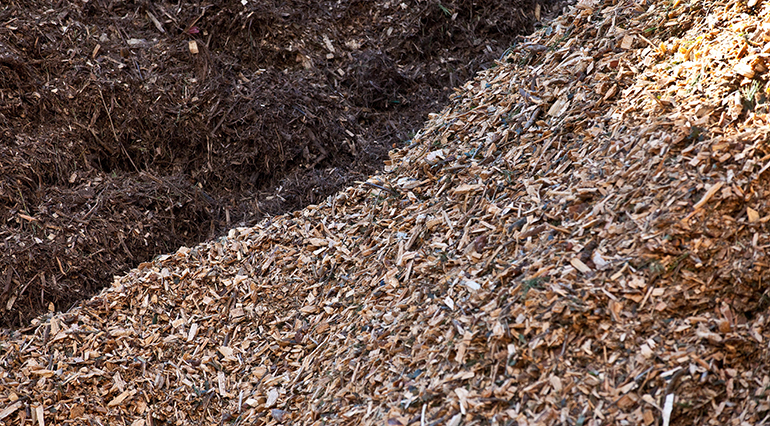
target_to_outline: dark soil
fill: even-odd
[[[390,147],[406,142],[430,112],[439,110],[448,100],[452,88],[495,62],[519,35],[531,32],[537,14],[553,13],[550,0],[476,1],[469,0],[281,1],[162,2],[101,0],[11,0],[0,7],[0,247],[0,326],[19,326],[46,309],[67,310],[72,304],[110,283],[111,277],[157,255],[216,236],[225,229],[320,201],[341,187],[377,171]]]

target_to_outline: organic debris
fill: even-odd
[[[21,326],[53,303],[60,311],[109,284],[111,276],[183,245],[192,245],[225,233],[227,229],[322,201],[326,196],[379,170],[391,146],[400,145],[423,123],[428,112],[442,108],[453,87],[495,62],[520,34],[529,33],[551,1],[474,2],[470,0],[428,1],[245,1],[191,2],[10,0],[0,5],[0,234],[4,247],[0,262],[0,326]]]
[[[770,418],[767,305],[762,282],[767,270],[767,186],[762,177],[770,165],[766,117],[767,69],[762,63],[770,47],[770,4],[653,2],[603,2],[585,0],[511,50],[505,61],[462,87],[450,107],[432,117],[409,146],[393,151],[386,171],[307,208],[229,232],[226,237],[156,259],[115,280],[111,288],[70,311],[37,318],[29,328],[6,334],[0,361],[1,419],[17,424],[29,419],[58,423],[85,418],[99,424],[341,424],[436,425],[440,424],[595,425],[765,424]]]

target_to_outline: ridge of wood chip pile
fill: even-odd
[[[10,424],[166,425],[191,424],[583,425],[764,424],[770,419],[767,291],[768,203],[768,69],[770,65],[770,7],[767,2],[581,2],[512,49],[504,62],[459,89],[452,106],[431,118],[408,146],[393,152],[386,171],[319,204],[248,228],[232,229],[227,237],[161,257],[116,279],[112,287],[69,311],[41,317],[26,329],[4,332],[0,346],[0,421]]]

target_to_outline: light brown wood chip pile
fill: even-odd
[[[4,332],[0,346],[0,421],[10,424],[170,425],[196,424],[559,425],[763,424],[770,418],[768,331],[768,171],[770,164],[768,113],[770,50],[770,7],[767,2],[655,2],[579,0],[566,14],[513,48],[502,63],[460,88],[451,107],[433,116],[408,146],[393,152],[386,171],[315,206],[244,229],[233,229],[226,237],[143,264],[96,297],[69,311],[42,317],[25,330]]]

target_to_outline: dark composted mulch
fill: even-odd
[[[0,326],[18,326],[45,309],[64,310],[109,282],[112,276],[160,253],[210,238],[228,228],[319,201],[343,186],[378,170],[387,150],[408,140],[430,112],[441,108],[454,87],[493,62],[542,16],[559,8],[550,1],[474,2],[470,0],[428,1],[254,1],[192,2],[11,0],[0,7],[0,246]]]

